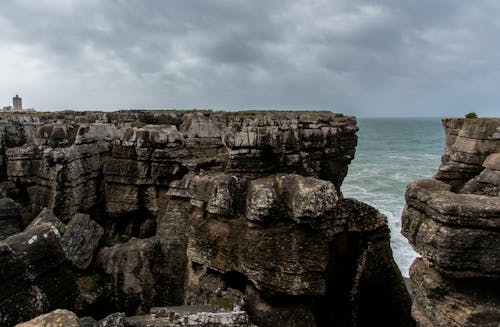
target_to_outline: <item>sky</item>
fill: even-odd
[[[0,8],[0,106],[10,105],[15,94],[22,96],[24,106],[45,110],[73,109],[112,110],[135,108],[161,109],[159,108],[233,110],[264,109],[324,109],[361,117],[412,116],[462,116],[471,110],[482,116],[500,116],[500,1],[496,0],[372,0],[250,0],[1,0]]]

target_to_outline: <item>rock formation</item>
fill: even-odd
[[[0,209],[0,235],[7,238],[0,242],[0,267],[3,285],[0,289],[0,323],[13,324],[68,304],[77,314],[102,318],[112,312],[126,312],[128,323],[139,327],[162,322],[152,308],[183,305],[217,307],[217,313],[188,313],[178,316],[203,322],[230,321],[247,324],[248,316],[234,313],[244,307],[251,322],[261,326],[371,326],[374,320],[385,326],[413,326],[409,312],[410,300],[400,273],[392,257],[386,218],[373,208],[356,200],[343,198],[340,188],[355,151],[357,126],[354,118],[328,112],[250,112],[228,113],[165,111],[124,111],[111,113],[85,112],[39,113],[20,116],[0,115],[1,199],[5,204]],[[52,281],[52,288],[45,287],[47,281]],[[477,181],[483,183],[490,175]]]
[[[433,179],[415,181],[408,184],[406,195],[406,205],[402,218],[402,231],[417,252],[423,255],[412,264],[410,275],[416,296],[412,309],[412,315],[420,326],[498,326],[500,320],[500,219],[500,119],[443,119],[446,136],[446,148],[439,171]]]

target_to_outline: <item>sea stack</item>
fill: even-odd
[[[415,296],[412,308],[412,315],[421,327],[452,326],[498,326],[500,319],[500,148],[500,118],[480,118],[478,119],[443,119],[446,136],[446,148],[438,172],[433,179],[420,180],[409,183],[406,192],[406,204],[402,218],[402,231],[414,248],[422,257],[415,260],[410,270],[411,281]]]

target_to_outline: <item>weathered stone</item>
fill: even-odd
[[[416,259],[410,270],[410,276],[416,295],[412,310],[412,314],[419,326],[426,327],[491,326],[498,326],[500,319],[500,300],[499,295],[500,286],[496,280],[493,284],[484,282],[480,280],[467,280],[450,278],[427,266],[422,259]]]
[[[498,130],[500,123],[500,119],[496,118],[481,118],[477,119],[443,119],[443,124],[445,128],[446,138],[446,149],[438,172],[434,178],[445,181],[457,189],[461,188],[466,182],[481,172],[483,162],[489,154],[500,152],[500,134]]]
[[[103,248],[99,252],[97,256],[97,265],[102,272],[104,287],[104,295],[112,302],[108,304],[117,310],[129,312],[145,313],[156,302],[157,298],[156,286],[163,281],[157,279],[161,277],[162,266],[165,264],[162,258],[161,247],[159,241],[155,239],[139,239],[133,238],[125,243]]]
[[[55,226],[49,223],[43,223],[29,228],[22,232],[8,238],[0,243],[0,270],[2,278],[0,282],[0,324],[10,325],[30,319],[38,315],[53,309],[67,306],[72,298],[74,290],[74,278],[63,264],[65,260],[64,253],[60,244],[61,240],[60,235]]]
[[[79,327],[78,318],[73,312],[66,310],[58,309],[53,311],[39,316],[29,321],[16,325],[16,327]]]
[[[98,224],[90,219],[88,215],[79,213],[77,213],[72,218],[66,227],[64,235],[62,239],[62,246],[67,257],[77,269],[86,269],[92,261],[95,252],[99,243],[100,238],[103,236],[104,232],[103,228]]]
[[[56,217],[51,209],[45,208],[37,215],[37,217],[28,225],[27,229],[37,226],[42,224],[49,223],[55,226],[61,233],[62,222]]]
[[[0,240],[4,239],[21,231],[21,206],[13,200],[9,198],[2,198],[0,201]]]
[[[123,313],[114,313],[110,315],[109,315],[98,322],[97,327],[124,327],[125,325],[125,314]]]
[[[443,120],[446,133],[446,148],[439,171],[433,180],[419,180],[408,184],[406,195],[406,204],[402,216],[402,232],[422,258],[417,258],[410,269],[410,275],[415,297],[412,309],[412,315],[419,326],[497,326],[500,320],[500,301],[498,295],[500,291],[500,246],[498,242],[500,235],[500,204],[498,191],[500,182],[500,119],[451,119]]]
[[[204,306],[180,306],[174,307],[155,308],[150,315],[126,317],[126,326],[137,327],[190,326],[227,326],[242,327],[251,326],[247,313],[243,311],[231,311],[217,310],[216,308]]]
[[[342,199],[340,187],[357,142],[355,118],[327,112],[251,112],[229,113],[156,111],[124,111],[112,113],[82,112],[49,113],[37,116],[37,120],[10,121],[2,128],[5,179],[13,182],[33,215],[46,208],[29,229],[34,229],[56,220],[45,218],[50,210],[68,225],[62,240],[66,254],[78,272],[78,292],[69,303],[86,316],[96,310],[98,317],[117,310],[132,314],[146,313],[153,306],[177,305],[183,303],[202,304],[236,310],[232,312],[198,312],[178,316],[193,324],[248,325],[248,316],[240,321],[238,307],[246,306],[252,320],[262,326],[281,325],[363,325],[375,317],[382,320],[386,326],[412,325],[409,315],[409,298],[390,252],[387,219],[372,207],[351,199]],[[1,248],[0,259],[11,265],[4,291],[11,304],[38,298],[32,288],[12,296],[17,289],[9,286],[16,277],[15,270],[24,269],[24,258],[16,257],[7,245]],[[165,323],[155,314],[125,321],[141,326]],[[51,258],[44,264],[62,275],[66,264],[62,255],[60,261]],[[94,221],[98,221],[106,231],[95,261],[91,258],[101,233]],[[39,278],[46,278],[42,290],[46,293],[49,279],[41,266]],[[77,212],[88,214],[93,219],[80,224]],[[55,300],[49,305],[39,305],[37,310],[52,310]],[[471,156],[463,165],[474,165],[478,158]],[[54,292],[61,292],[62,283],[54,283]],[[6,125],[12,129],[12,137],[4,133]],[[21,281],[28,285],[32,282],[21,277]]]

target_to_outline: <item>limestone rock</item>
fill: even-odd
[[[498,282],[492,285],[478,280],[473,280],[454,279],[446,276],[427,266],[422,259],[417,258],[410,269],[410,275],[416,295],[412,310],[412,314],[421,327],[435,327],[482,326],[497,326],[500,321],[500,299],[498,295],[500,290]]]
[[[0,124],[2,167],[0,180],[11,182],[18,191],[9,193],[28,208],[27,217],[39,215],[23,233],[14,235],[23,245],[49,225],[64,227],[55,217],[68,224],[62,239],[47,231],[47,243],[40,242],[37,250],[0,241],[0,258],[6,281],[0,285],[0,311],[9,313],[2,323],[20,320],[11,312],[26,312],[26,319],[52,309],[71,294],[69,304],[86,316],[94,311],[100,316],[116,311],[132,314],[147,313],[151,307],[184,304],[208,305],[235,311],[179,313],[182,323],[247,325],[248,319],[262,326],[362,325],[383,315],[385,326],[413,326],[409,314],[409,298],[390,251],[387,219],[374,208],[353,199],[343,199],[340,188],[357,143],[355,118],[329,112],[262,112],[148,111],[134,110],[107,113],[91,112],[63,112],[9,117]],[[126,319],[126,323],[141,326],[165,323],[164,318],[152,313],[148,316]],[[458,217],[463,208],[458,198],[453,211],[436,202],[435,208],[446,208],[442,215]],[[486,143],[475,148],[488,152],[490,148]],[[104,228],[104,241],[99,243],[102,232],[94,221]],[[76,274],[79,293],[73,294]],[[248,309],[248,316],[238,310],[244,306]],[[483,216],[481,222],[491,221],[490,216]],[[70,259],[74,273],[68,271]]]
[[[163,264],[160,243],[155,239],[139,239],[133,238],[127,242],[109,247],[102,248],[97,255],[97,265],[102,271],[104,286],[104,292],[111,302],[109,304],[117,310],[122,310],[128,312],[145,313],[154,304],[157,297],[156,287],[161,283],[161,272]]]
[[[71,303],[75,285],[73,276],[64,265],[65,258],[61,245],[61,237],[56,227],[49,223],[43,223],[29,228],[22,232],[8,238],[0,243],[0,266],[2,279],[0,283],[0,323],[7,325],[30,319],[38,315],[58,307],[63,307]]]
[[[446,147],[439,170],[434,179],[409,182],[406,193],[406,204],[402,216],[402,231],[416,251],[423,256],[415,260],[410,270],[410,275],[415,297],[412,309],[412,315],[419,326],[497,326],[500,321],[499,279],[500,275],[500,248],[498,241],[500,234],[500,205],[498,190],[500,178],[500,119],[493,118],[483,119],[443,119],[446,135]]]
[[[125,314],[123,313],[113,313],[102,319],[98,322],[97,327],[124,327],[125,325]]]
[[[500,248],[497,241],[499,236],[500,201],[495,197],[481,195],[459,194],[448,191],[441,191],[448,187],[431,180],[424,180],[409,183],[406,195],[407,205],[402,216],[402,232],[418,252],[431,264],[437,269],[445,272],[450,275],[475,277],[484,276],[500,276]]]
[[[75,214],[66,227],[64,235],[62,239],[62,246],[68,260],[72,262],[75,267],[81,269],[86,269],[90,265],[100,240],[104,233],[103,228],[98,224],[90,219],[88,215],[79,213]]]
[[[49,208],[44,208],[37,216],[28,226],[27,229],[29,229],[35,226],[41,225],[42,224],[49,223],[55,226],[61,232],[62,223],[55,215],[52,210],[48,209]]]
[[[61,309],[58,309],[51,312],[44,314],[33,319],[29,321],[16,325],[16,327],[79,327],[78,321],[78,317],[74,313],[70,311]]]
[[[21,231],[21,206],[13,200],[9,198],[0,199],[0,240],[4,239]]]
[[[481,118],[477,119],[444,119],[443,124],[445,128],[446,138],[446,149],[438,172],[434,178],[445,181],[457,189],[461,187],[468,181],[482,171],[482,164],[489,154],[500,152],[500,133],[498,129],[500,122],[500,118]]]

